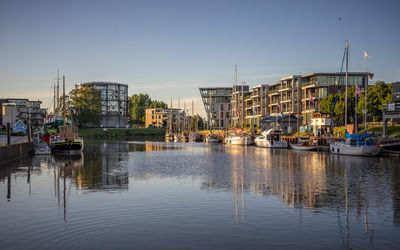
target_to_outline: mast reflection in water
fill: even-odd
[[[120,247],[151,248],[187,248],[195,246],[201,248],[345,248],[396,248],[400,241],[400,172],[395,159],[375,158],[361,158],[313,152],[299,152],[288,150],[273,150],[250,147],[211,145],[188,143],[141,142],[94,142],[87,142],[84,155],[72,158],[47,156],[36,157],[8,164],[0,169],[0,238],[3,248],[116,248]]]

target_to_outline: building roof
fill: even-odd
[[[276,121],[277,118],[278,121],[282,121],[281,120],[289,117],[289,115],[284,115],[282,116],[269,116],[260,120],[259,122],[261,123],[272,122]],[[291,114],[290,113],[290,117],[296,119],[298,118],[295,115]]]
[[[114,82],[98,81],[95,81],[91,82],[85,82],[75,84],[77,85],[118,85],[127,86],[129,85],[125,84]]]

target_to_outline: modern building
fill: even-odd
[[[2,106],[2,123],[1,125],[5,126],[8,122],[12,127],[17,120],[17,117],[18,111],[17,107],[15,103],[3,103]]]
[[[229,125],[239,127],[260,127],[260,120],[264,118],[277,116],[288,115],[294,115],[299,119],[293,119],[297,123],[295,127],[307,125],[311,125],[312,114],[315,112],[320,112],[320,104],[322,99],[330,94],[336,94],[339,88],[344,89],[345,83],[345,73],[312,73],[304,75],[293,75],[282,78],[278,82],[270,84],[263,84],[257,85],[249,89],[248,84],[236,85],[231,88],[199,88],[208,117],[211,122],[211,129],[228,129]],[[358,85],[360,89],[364,89],[369,77],[374,75],[369,72],[348,72],[348,82],[349,86]],[[229,107],[229,112],[225,114],[225,107]],[[231,91],[230,98],[228,92]],[[218,119],[221,113],[221,119]],[[228,104],[230,101],[230,108]]]
[[[16,107],[17,112],[14,123],[16,120],[20,120],[26,122],[30,121],[32,128],[36,128],[42,126],[46,117],[47,110],[41,107],[42,102],[38,100],[39,101],[30,101],[27,99],[10,98],[5,100],[7,101],[2,104],[2,106],[7,105],[12,105]],[[6,113],[9,108],[10,111],[15,108],[8,107],[5,110]],[[12,116],[13,116],[10,112],[10,120]],[[4,121],[2,121],[2,124],[5,125]]]
[[[104,128],[115,127],[127,127],[128,107],[128,85],[119,83],[109,82],[86,82],[84,83],[79,83],[74,86],[78,89],[85,87],[93,87],[101,91],[102,113],[102,119],[99,127],[106,127]],[[87,126],[97,126],[94,124],[87,124]]]
[[[246,112],[245,107],[245,100],[248,96],[251,100],[251,98],[249,95],[249,85],[241,84],[243,85],[234,85],[232,89],[230,111],[232,119],[231,120],[231,127],[243,127],[245,126],[244,121],[245,123]]]
[[[257,85],[251,88],[249,92],[245,97],[245,121],[246,127],[250,127],[253,128],[254,126],[259,127],[259,120],[267,116],[268,116],[268,93],[269,87],[265,84],[260,84],[262,85]]]
[[[208,119],[207,126],[211,129],[229,129],[230,124],[231,120],[231,105],[232,87],[212,87],[208,88],[199,88],[200,92],[205,109],[207,116],[207,121]]]
[[[151,109],[146,109],[145,114],[145,126],[147,127],[152,126],[158,128],[169,128],[170,120],[170,114],[171,110],[167,108],[155,108]],[[181,131],[185,120],[185,111],[184,111],[180,109],[172,109],[172,126],[174,131]]]

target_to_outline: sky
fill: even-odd
[[[321,72],[339,72],[346,39],[350,41],[349,71],[364,71],[362,51],[366,50],[371,57],[367,62],[367,70],[375,74],[374,80],[391,82],[400,81],[400,14],[400,1],[350,1],[333,0],[305,1],[226,1],[222,0],[172,1],[119,1],[84,0],[76,1],[40,1],[0,0],[0,98],[25,98],[43,100],[43,107],[51,107],[52,87],[56,81],[57,69],[66,77],[67,91],[74,89],[74,83],[92,81],[109,81],[129,84],[129,95],[137,93],[148,93],[151,98],[169,103],[172,97],[175,108],[180,97],[181,108],[184,102],[191,111],[191,101],[195,100],[195,111],[204,116],[205,111],[200,98],[199,87],[231,86],[233,82],[234,64],[238,64],[238,82],[244,81],[251,86],[272,83],[287,75]]]

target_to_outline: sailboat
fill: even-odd
[[[70,155],[81,154],[84,146],[83,138],[79,137],[78,130],[77,126],[71,125],[67,125],[66,120],[66,114],[65,91],[65,76],[63,76],[63,124],[57,128],[59,128],[58,135],[50,138],[50,143],[51,151],[56,154],[63,154]]]
[[[172,98],[171,101],[170,109],[169,120],[169,129],[166,130],[166,133],[165,138],[166,142],[173,142],[174,140],[174,135],[172,129],[173,114],[172,105]]]
[[[373,140],[370,135],[366,133],[366,128],[364,134],[351,134],[347,132],[347,94],[348,72],[348,56],[349,44],[346,40],[346,71],[345,108],[345,141],[335,141],[330,143],[330,149],[331,153],[344,155],[363,156],[375,156],[379,154],[381,149]],[[365,91],[366,94],[365,99],[367,99],[367,89],[368,85],[366,82]],[[366,101],[365,103],[365,117],[367,112]],[[357,96],[354,97],[357,98]]]

